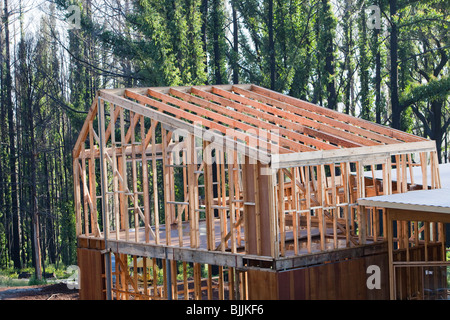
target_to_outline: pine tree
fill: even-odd
[[[228,48],[225,37],[225,29],[224,27],[226,19],[223,0],[211,0],[208,10],[208,25],[207,23],[208,39],[207,44],[209,60],[209,66],[211,69],[209,77],[212,84],[221,84],[228,83],[227,60]]]
[[[401,108],[399,102],[398,77],[398,28],[397,26],[398,20],[396,16],[397,14],[397,0],[389,0],[390,16],[390,96],[392,112],[391,121],[391,126],[396,129],[400,129],[401,125]]]
[[[4,102],[7,110],[9,143],[9,160],[10,192],[11,196],[10,209],[12,220],[12,246],[11,255],[15,268],[21,268],[20,253],[20,239],[18,201],[18,189],[16,167],[17,157],[16,153],[15,136],[16,130],[14,120],[14,115],[15,111],[12,96],[13,87],[12,86],[11,61],[10,55],[11,51],[10,45],[11,41],[9,30],[10,16],[10,12],[8,8],[8,1],[4,0],[4,6],[3,25],[5,32],[5,98]]]
[[[358,42],[359,52],[359,65],[360,91],[360,100],[361,108],[360,117],[367,120],[371,120],[371,102],[369,90],[370,55],[369,57],[368,42],[367,17],[365,11],[366,8],[364,0],[360,0],[358,3],[359,10],[359,19],[358,23],[359,27],[359,38]]]

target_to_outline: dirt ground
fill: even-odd
[[[37,286],[5,287],[0,288],[0,300],[79,300],[79,294],[78,290],[69,289],[66,284],[62,283],[57,284],[41,285]]]

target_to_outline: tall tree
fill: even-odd
[[[322,105],[326,106],[331,109],[336,109],[337,105],[337,96],[335,86],[334,55],[334,40],[336,21],[332,11],[330,1],[322,0],[317,4],[317,14],[315,23],[316,41],[316,62],[317,64],[316,79],[313,101]]]
[[[5,32],[5,105],[7,110],[8,118],[9,142],[9,169],[10,181],[11,203],[12,229],[12,249],[11,255],[14,262],[14,268],[21,268],[20,253],[20,239],[18,203],[18,190],[16,166],[17,157],[16,154],[15,130],[14,117],[14,105],[12,99],[12,83],[10,49],[11,38],[9,32],[9,21],[10,13],[8,9],[8,1],[4,0],[4,21],[3,25]]]
[[[3,28],[3,3],[4,2],[0,1],[0,129],[0,159],[5,159],[4,136],[7,136],[5,131],[7,126],[5,121],[6,117],[6,112],[4,106],[4,92],[3,88],[4,82],[4,76],[3,69],[4,71],[3,56],[4,45]],[[4,174],[3,161],[0,161],[0,247],[7,248],[6,238],[5,233],[6,217],[5,202],[4,194],[6,187],[6,178]],[[3,249],[0,253],[0,266],[6,264],[7,250]]]
[[[390,96],[392,112],[391,119],[391,123],[392,127],[396,129],[400,129],[401,125],[401,109],[399,101],[398,80],[398,39],[397,20],[398,22],[397,13],[397,0],[389,0],[390,18]]]
[[[334,42],[335,36],[334,34],[336,26],[336,21],[332,10],[330,1],[322,0],[322,8],[324,15],[324,21],[322,22],[327,29],[324,36],[324,42],[326,55],[325,56],[326,87],[327,91],[327,107],[331,109],[337,109],[337,96],[335,84],[335,56],[335,49]]]
[[[239,56],[239,24],[237,16],[237,7],[236,0],[231,0],[232,15],[233,33],[233,47],[231,57],[231,62],[233,73],[233,83],[238,85],[239,81],[239,66],[238,62]]]
[[[369,89],[369,81],[370,63],[370,59],[368,49],[368,40],[367,21],[367,17],[365,11],[366,8],[364,0],[358,1],[359,12],[359,19],[358,23],[359,29],[359,38],[358,42],[359,52],[359,67],[360,89],[360,101],[361,107],[360,117],[367,120],[371,120],[371,105]]]
[[[276,73],[276,61],[275,57],[276,53],[275,51],[274,36],[274,26],[273,22],[274,18],[273,4],[273,0],[267,0],[268,11],[267,23],[268,35],[268,48],[269,58],[270,80],[270,87],[273,91],[275,89]]]
[[[211,0],[211,4],[208,10],[208,31],[209,37],[208,46],[208,53],[210,57],[210,67],[212,68],[210,76],[210,82],[216,84],[223,84],[228,82],[227,66],[226,57],[228,48],[227,48],[225,36],[225,19],[224,0]]]

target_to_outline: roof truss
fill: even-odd
[[[281,167],[308,162],[318,159],[322,161],[339,157],[370,155],[384,153],[394,153],[400,150],[409,151],[435,148],[434,142],[429,140],[328,109],[258,86],[250,85],[228,85],[144,88],[100,90],[97,98],[159,121],[172,129],[183,129],[195,135],[203,135],[208,129],[210,140],[217,144],[232,143],[236,148],[245,147],[250,156],[267,163],[271,161]],[[86,140],[89,129],[88,122],[96,117],[98,102],[96,98],[92,106],[74,149],[74,157],[80,154],[82,142]],[[106,140],[112,133],[106,128]]]

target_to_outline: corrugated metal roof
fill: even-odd
[[[362,198],[358,199],[358,204],[368,206],[388,208],[409,210],[444,213],[450,213],[450,188],[441,188],[443,189],[421,190],[389,195]]]

